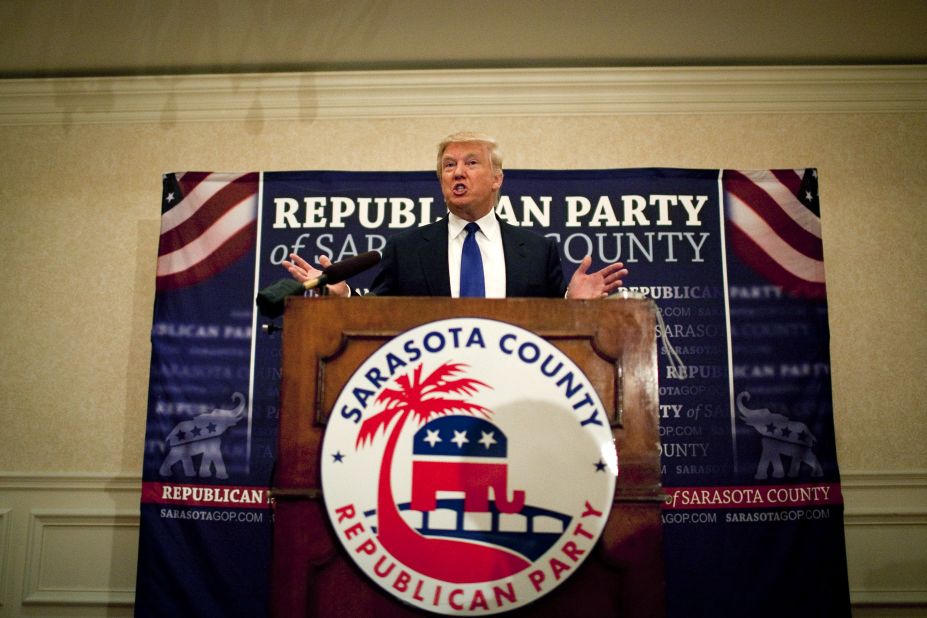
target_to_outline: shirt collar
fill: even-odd
[[[492,210],[475,222],[480,226],[480,230],[490,241],[494,241],[500,236],[500,226],[493,210]],[[448,222],[449,238],[455,238],[464,232],[464,227],[469,222],[448,211]]]

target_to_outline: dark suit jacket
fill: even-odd
[[[383,252],[379,270],[371,286],[371,293],[383,296],[451,296],[448,269],[448,224],[445,218],[428,225],[403,231],[389,238]],[[563,298],[565,286],[560,258],[556,242],[531,231],[512,226],[499,220],[506,267],[506,297],[546,297]]]

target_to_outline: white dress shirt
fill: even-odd
[[[476,240],[482,257],[486,298],[505,298],[506,284],[504,251],[499,223],[492,210],[487,215],[476,221],[480,228],[476,235]],[[460,298],[460,270],[462,249],[467,233],[464,227],[469,222],[448,211],[448,263],[451,293],[452,298]]]

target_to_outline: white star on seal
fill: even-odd
[[[496,444],[496,440],[494,438],[494,432],[489,432],[489,433],[481,431],[482,436],[478,443],[483,444],[486,449],[489,449],[492,445]]]
[[[439,430],[426,430],[427,435],[422,441],[429,443],[430,447],[434,447],[436,443],[443,441],[439,436]]]
[[[466,431],[458,431],[454,430],[454,437],[451,441],[455,443],[459,448],[463,448],[463,444],[470,442],[469,441],[466,436]]]

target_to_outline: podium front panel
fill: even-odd
[[[563,584],[533,603],[504,615],[556,616],[574,612],[578,606],[592,615],[659,616],[664,614],[664,583],[660,516],[661,508],[655,308],[650,301],[635,299],[576,301],[559,299],[341,298],[289,298],[284,319],[279,446],[272,492],[275,505],[275,529],[271,611],[278,616],[393,616],[424,615],[422,611],[405,605],[370,581],[345,553],[327,519],[320,482],[320,451],[325,429],[336,399],[357,368],[386,342],[411,328],[437,320],[464,317],[485,318],[509,323],[535,333],[559,349],[586,374],[607,412],[617,447],[620,468],[612,510],[595,550]]]

